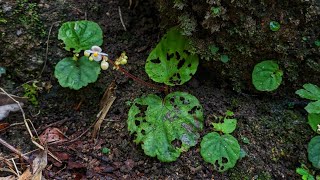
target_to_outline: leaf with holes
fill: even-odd
[[[237,121],[236,119],[232,119],[224,118],[223,122],[221,123],[212,123],[214,127],[215,130],[218,131],[225,133],[232,133],[236,128]]]
[[[272,91],[278,88],[280,85],[282,81],[283,72],[279,68],[278,64],[271,60],[266,60],[255,65],[252,75],[252,80],[253,84],[257,90],[262,91]]]
[[[128,128],[131,134],[135,134],[135,143],[141,143],[146,155],[153,157],[157,157],[160,161],[167,162],[171,162],[176,160],[180,156],[181,152],[187,151],[191,147],[197,144],[199,137],[198,131],[203,129],[203,115],[202,108],[198,100],[193,96],[187,93],[181,92],[176,92],[169,94],[163,99],[153,94],[136,99],[130,109],[128,115]]]
[[[188,51],[190,48],[190,42],[187,37],[183,36],[177,28],[171,28],[168,32],[161,40],[156,47],[149,55],[146,62],[145,69],[150,78],[155,82],[164,83],[171,86],[180,85],[190,80],[195,73],[197,69],[199,61],[197,55],[192,54]]]
[[[66,50],[70,51],[71,48],[74,49],[73,52],[79,52],[82,50],[92,49],[90,48],[95,45],[98,46],[102,45],[103,41],[103,35],[102,31],[100,27],[97,23],[90,21],[82,20],[84,21],[79,21],[67,22],[62,25],[59,30],[58,37],[58,39],[63,40],[65,47]]]
[[[316,136],[312,138],[308,145],[308,158],[311,163],[312,161],[312,165],[317,168],[320,168],[320,136]]]
[[[212,132],[204,136],[200,146],[201,148],[200,152],[203,159],[207,162],[211,163],[217,171],[222,172],[227,170],[230,168],[234,167],[236,163],[240,156],[240,146],[237,140],[232,136],[228,134],[225,134],[221,136],[216,132]]]
[[[88,83],[91,83],[96,81],[100,73],[101,67],[100,69],[100,64],[94,61],[90,61],[87,57],[83,56],[78,60],[73,60],[73,58],[69,57],[70,58],[65,58],[62,60],[56,65],[54,74],[57,79],[58,79],[59,83],[62,87],[69,87],[69,88],[77,90],[83,87],[88,85]]]

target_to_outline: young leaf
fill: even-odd
[[[153,94],[135,100],[128,113],[128,129],[132,135],[133,132],[136,137],[134,141],[137,143],[142,143],[142,147],[146,155],[153,157],[157,157],[160,161],[167,162],[171,162],[176,160],[180,156],[181,152],[186,151],[191,147],[197,144],[199,137],[198,131],[203,128],[203,115],[202,108],[197,99],[193,96],[187,93],[181,92],[175,92],[170,94],[169,94],[163,99]]]
[[[232,133],[236,128],[237,120],[235,119],[229,119],[225,118],[223,123],[212,123],[214,127],[214,128],[216,131],[220,131],[224,133]]]
[[[309,84],[304,84],[303,87],[305,89],[296,90],[298,91],[294,92],[302,98],[305,98],[311,100],[320,100],[320,88],[318,86],[308,83]]]
[[[312,129],[316,132],[318,132],[318,126],[320,123],[320,114],[315,114],[309,113],[308,116],[308,122]]]
[[[255,65],[252,75],[252,80],[253,84],[257,90],[262,91],[272,91],[278,88],[282,81],[283,72],[279,68],[278,64],[271,60],[265,60],[267,61],[262,61],[262,62]]]
[[[91,83],[96,81],[100,73],[101,67],[100,69],[100,64],[94,61],[89,61],[88,57],[82,56],[79,60],[75,60],[74,61],[72,57],[65,58],[62,60],[56,65],[54,74],[57,79],[58,79],[59,83],[62,87],[69,87],[69,88],[77,90],[83,87],[88,85],[88,83]]]
[[[316,136],[312,138],[308,145],[308,158],[311,163],[312,161],[313,166],[317,168],[320,168],[320,136]]]
[[[153,81],[166,84],[172,86],[176,85],[180,85],[190,80],[192,76],[196,72],[199,61],[197,55],[189,54],[189,45],[190,43],[187,37],[183,36],[177,28],[171,28],[168,32],[161,40],[156,47],[149,55],[146,62],[145,69],[148,75]]]
[[[58,39],[63,40],[65,47],[66,50],[70,51],[71,48],[74,49],[73,52],[79,52],[82,50],[92,49],[90,48],[95,45],[98,46],[102,45],[103,41],[103,35],[102,31],[100,27],[97,23],[90,21],[82,20],[84,21],[79,21],[67,22],[62,25],[59,30],[58,37]]]
[[[305,108],[308,113],[314,113],[319,114],[320,112],[320,100],[319,100],[315,102],[312,102],[308,103],[308,104]]]
[[[234,167],[236,163],[240,156],[240,146],[237,140],[232,136],[228,134],[223,135],[221,136],[216,132],[212,132],[204,136],[202,141],[201,142],[201,149],[200,151],[201,155],[205,161],[211,163],[217,171],[222,172],[227,170],[230,168]]]

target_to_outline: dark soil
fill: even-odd
[[[306,120],[306,112],[302,109],[306,103],[297,100],[295,94],[289,94],[285,96],[269,93],[240,93],[232,90],[232,86],[216,77],[207,75],[212,74],[203,60],[194,78],[184,85],[172,88],[171,90],[187,92],[197,97],[203,106],[205,118],[205,125],[201,137],[212,130],[211,124],[214,115],[222,115],[227,110],[232,110],[238,120],[238,125],[236,130],[233,134],[239,141],[242,148],[247,152],[247,156],[240,160],[234,168],[224,173],[214,171],[212,165],[204,162],[199,153],[199,144],[183,154],[176,162],[168,163],[161,163],[157,159],[146,156],[140,146],[135,144],[127,129],[127,113],[130,107],[129,103],[138,97],[151,93],[164,94],[137,83],[115,70],[103,71],[100,75],[98,81],[78,91],[62,88],[53,75],[54,67],[61,58],[72,55],[63,49],[63,43],[57,40],[57,31],[61,24],[67,21],[87,19],[97,22],[101,27],[104,33],[104,43],[103,48],[113,60],[124,50],[127,54],[130,62],[124,68],[144,80],[151,82],[144,70],[145,61],[149,53],[155,46],[165,31],[159,27],[160,18],[155,1],[134,1],[129,9],[129,0],[111,1],[107,0],[97,1],[92,0],[88,1],[62,0],[46,2],[41,0],[27,1],[0,1],[0,17],[6,19],[6,23],[0,23],[1,40],[0,49],[1,58],[0,66],[6,68],[6,74],[1,76],[0,87],[4,88],[9,93],[23,96],[25,92],[22,85],[36,79],[38,83],[37,106],[29,103],[24,106],[27,118],[31,120],[39,134],[49,126],[58,128],[71,139],[77,138],[93,124],[99,111],[99,102],[105,90],[111,82],[115,81],[117,86],[116,93],[117,98],[111,108],[101,128],[98,140],[94,141],[91,137],[92,129],[75,141],[49,146],[49,150],[58,155],[62,154],[67,157],[61,165],[49,156],[49,162],[44,174],[47,179],[218,179],[240,179],[300,179],[295,170],[302,162],[311,168],[311,164],[307,161],[307,142],[313,137],[313,133]],[[24,125],[17,125],[0,131],[0,137],[24,153],[37,149],[32,143]],[[20,113],[13,113],[1,123],[22,123],[23,119]],[[10,158],[15,155],[6,148],[0,145],[0,157]],[[127,31],[125,31],[120,21],[118,9],[120,6]],[[46,60],[46,39],[51,28],[48,53]],[[101,152],[103,147],[110,148],[110,153],[106,155]],[[243,138],[248,138],[249,143],[242,142]],[[9,174],[0,172],[0,177]],[[0,161],[0,166],[6,167],[4,163]],[[37,5],[30,8],[30,3]]]

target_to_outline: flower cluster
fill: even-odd
[[[93,60],[98,62],[101,61],[101,69],[105,70],[108,69],[109,65],[108,60],[108,54],[102,52],[102,49],[98,46],[92,46],[91,50],[85,50],[84,55],[88,57],[90,61],[94,61]]]
[[[89,60],[92,61],[94,61],[93,60],[98,62],[101,61],[101,69],[105,70],[108,69],[109,65],[108,60],[108,54],[102,52],[102,49],[98,46],[92,46],[91,50],[85,50],[84,53],[85,56],[89,57]],[[127,64],[128,57],[126,56],[125,52],[122,52],[120,56],[114,63],[115,66],[114,69],[119,69],[119,65],[122,65]]]

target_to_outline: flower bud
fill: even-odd
[[[101,69],[103,70],[107,70],[109,67],[109,63],[103,60],[101,63]]]

